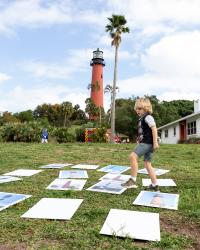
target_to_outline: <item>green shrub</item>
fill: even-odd
[[[41,132],[43,127],[42,127],[40,123],[34,122],[26,122],[24,123],[8,123],[1,127],[1,136],[3,141],[10,142],[39,142],[41,139]]]
[[[56,128],[53,133],[53,134],[56,138],[56,139],[59,143],[74,142],[75,140],[75,136],[73,134],[69,133],[67,128]]]

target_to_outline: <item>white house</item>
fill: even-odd
[[[161,140],[161,143],[166,144],[176,144],[180,141],[184,141],[194,137],[196,138],[200,138],[200,100],[196,100],[195,102],[194,100],[194,113],[191,114],[185,117],[179,119],[175,121],[158,128],[158,132],[160,136]]]

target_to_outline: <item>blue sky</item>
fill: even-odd
[[[92,57],[92,51],[99,47],[103,51],[106,64],[104,68],[104,86],[113,82],[114,51],[109,35],[105,31],[105,26],[108,22],[107,18],[114,14],[120,14],[125,16],[127,20],[127,25],[130,29],[130,33],[123,36],[119,54],[118,77],[117,85],[119,89],[118,98],[126,98],[134,96],[155,95],[161,100],[171,100],[184,99],[193,100],[200,99],[200,17],[199,13],[200,7],[200,0],[169,0],[165,1],[159,0],[79,0],[0,0],[0,111],[17,112],[35,108],[42,103],[60,103],[68,100],[74,104],[79,104],[83,110],[85,106],[85,99],[89,97],[90,93],[87,87],[91,80],[91,68],[89,64]],[[109,107],[110,98],[107,94],[104,98],[105,110]]]

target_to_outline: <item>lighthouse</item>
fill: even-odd
[[[100,51],[98,47],[97,50],[93,51],[93,57],[90,63],[90,65],[92,68],[92,72],[91,91],[91,98],[94,103],[97,107],[102,107],[103,109],[103,92],[104,94],[103,87],[103,68],[105,65],[105,63],[103,57],[103,51]]]

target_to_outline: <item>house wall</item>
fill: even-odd
[[[179,123],[175,124],[172,126],[167,127],[163,129],[162,128],[161,139],[161,143],[166,144],[174,144],[178,143],[180,136],[179,124],[177,124]],[[168,137],[165,137],[165,130],[168,130]],[[174,128],[176,128],[176,135],[174,135]]]
[[[162,129],[161,136],[161,143],[166,144],[177,144],[179,142],[180,138],[180,130],[179,123],[178,123]],[[188,139],[192,137],[200,137],[200,118],[193,117],[188,119],[187,118],[186,125],[194,121],[196,121],[196,127],[197,133],[192,135],[188,135],[187,132],[187,126],[186,129],[186,139]],[[168,130],[168,137],[165,137],[165,130]],[[176,134],[174,137],[174,127],[176,127]]]
[[[192,138],[196,137],[200,137],[200,118],[197,119],[191,118],[187,120],[187,124],[192,122],[195,121],[196,121],[196,134],[190,135],[187,134],[187,139],[191,138],[192,136]]]

